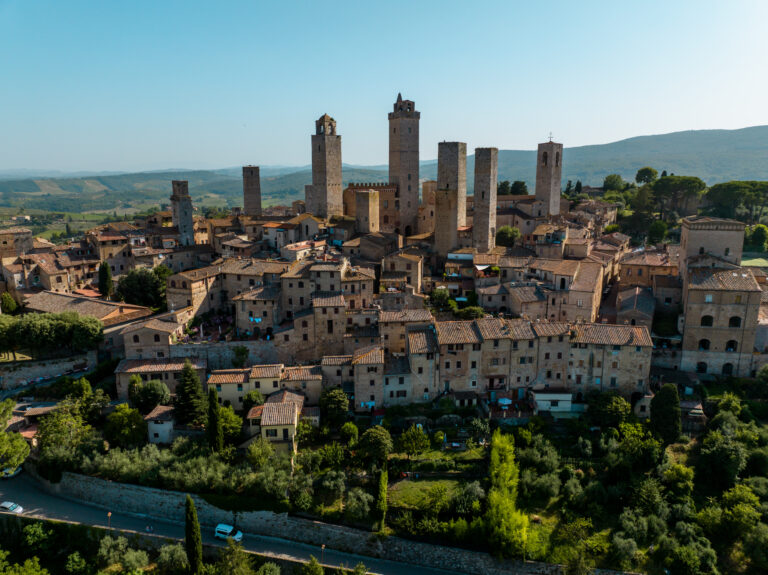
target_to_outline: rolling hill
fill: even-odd
[[[648,165],[680,175],[696,175],[709,184],[736,179],[753,180],[768,180],[768,125],[734,130],[705,130],[636,137],[607,144],[565,148],[563,182],[580,180],[586,185],[600,185],[606,174],[618,173],[630,181],[639,168]],[[0,179],[0,206],[74,212],[146,209],[168,201],[171,179],[188,179],[193,200],[200,205],[241,205],[242,184],[240,167],[215,170],[175,170],[122,174],[99,174],[58,177],[21,177],[13,179]],[[312,182],[309,167],[265,166],[262,170],[262,193],[265,204],[289,203],[304,196],[304,185]],[[525,180],[532,190],[535,176],[535,152],[527,150],[499,150],[499,179]],[[387,179],[386,166],[343,166],[344,183],[352,181],[381,182]],[[436,178],[436,160],[422,162],[421,179]],[[468,191],[472,190],[474,159],[472,155],[468,159]]]

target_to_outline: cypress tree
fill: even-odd
[[[112,278],[111,269],[109,265],[106,261],[102,261],[99,267],[98,288],[102,296],[108,299],[111,297],[114,291],[114,286]]]
[[[188,359],[182,371],[180,379],[176,389],[175,414],[177,421],[181,424],[200,424],[205,421],[206,413],[206,408],[205,399],[201,383],[197,374]]]
[[[210,389],[208,399],[208,422],[206,430],[210,448],[217,453],[223,451],[224,444],[223,437],[223,427],[220,415],[220,407],[218,403],[217,393],[215,389]]]
[[[676,384],[667,383],[663,385],[653,398],[650,405],[650,425],[651,431],[662,439],[665,444],[670,444],[675,442],[680,437],[681,431],[681,413],[679,396]]]
[[[187,494],[186,503],[185,532],[185,545],[186,553],[190,568],[190,574],[195,575],[202,574],[204,569],[202,540],[200,527],[194,502],[191,497]]]
[[[379,489],[377,503],[377,511],[379,512],[381,521],[380,530],[383,530],[385,526],[386,515],[388,507],[387,494],[388,496],[388,471],[385,469],[380,472],[379,483]]]

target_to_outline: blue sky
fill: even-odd
[[[462,140],[471,148],[532,149],[551,132],[567,146],[604,143],[628,137],[690,129],[735,128],[768,123],[768,33],[768,3],[761,0],[527,1],[277,1],[261,2],[0,0],[0,169],[119,170],[226,167],[249,163],[299,165],[310,163],[309,139],[316,118],[326,112],[337,118],[345,163],[384,164],[387,160],[386,116],[399,90],[421,110],[421,158],[436,158],[438,140]]]

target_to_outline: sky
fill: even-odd
[[[130,171],[176,168],[203,169],[244,165],[309,165],[315,120],[325,112],[337,119],[344,163],[374,165],[387,163],[387,116],[399,91],[421,111],[421,159],[436,158],[438,141],[464,140],[469,148],[532,149],[551,134],[566,147],[605,143],[635,136],[694,129],[729,129],[768,124],[768,33],[768,2],[761,0],[450,1],[206,1],[0,0],[0,170],[20,169]]]

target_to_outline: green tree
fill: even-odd
[[[663,221],[659,220],[654,220],[648,228],[648,243],[652,244],[656,244],[662,241],[666,235],[667,229],[667,225]]]
[[[156,309],[160,309],[164,307],[164,301],[162,295],[162,291],[164,287],[157,275],[151,270],[144,268],[134,268],[120,278],[117,288],[116,293],[121,300],[131,304],[140,305]]]
[[[144,383],[138,375],[130,377],[129,386],[129,399],[137,408],[141,413],[146,414],[159,405],[167,405],[170,401],[170,390],[164,382],[159,380],[150,380]]]
[[[619,174],[610,174],[605,177],[603,183],[603,191],[608,192],[614,190],[619,191],[623,190],[625,186],[625,183],[622,178]]]
[[[368,459],[380,464],[385,464],[389,455],[393,449],[393,442],[390,434],[384,427],[377,425],[366,430],[361,437],[359,445],[361,451]]]
[[[378,497],[377,499],[376,508],[379,514],[380,526],[380,530],[384,530],[386,522],[386,517],[388,506],[388,474],[385,468],[380,472],[379,479]]]
[[[70,575],[87,575],[89,571],[89,567],[87,561],[82,557],[78,551],[76,551],[68,555],[65,565],[66,572]]]
[[[243,425],[243,419],[235,413],[232,406],[222,406],[219,413],[219,417],[223,432],[224,443],[228,445],[237,444],[241,438]]]
[[[174,272],[168,267],[161,264],[152,270],[159,283],[157,295],[157,299],[161,302],[159,307],[162,309],[166,309],[166,294],[167,280]]]
[[[260,391],[255,389],[246,393],[243,399],[243,412],[247,415],[251,408],[255,406],[263,405],[265,400],[263,396]]]
[[[216,389],[210,388],[208,398],[208,418],[206,428],[206,433],[209,445],[212,450],[217,453],[222,453],[224,446],[224,434],[220,414],[220,407],[218,403],[218,398]]]
[[[666,212],[681,212],[687,209],[689,202],[700,197],[706,188],[706,184],[700,179],[696,177],[682,176],[663,176],[652,184],[655,201],[663,219]]]
[[[399,439],[399,449],[407,454],[409,458],[414,457],[428,450],[430,443],[427,434],[419,427],[414,424],[401,435]]]
[[[276,564],[271,562],[266,562],[256,571],[256,575],[281,575],[281,571],[280,567]]]
[[[518,228],[510,226],[502,226],[497,230],[496,237],[496,243],[498,246],[509,247],[514,247],[516,240],[520,238],[521,234]]]
[[[189,565],[184,546],[178,543],[164,545],[160,548],[157,560],[158,569],[162,575],[185,575],[189,569]]]
[[[497,187],[497,195],[507,195],[511,193],[511,185],[509,180],[505,180],[503,181],[499,181]]]
[[[347,493],[346,512],[350,517],[356,520],[363,520],[368,518],[370,514],[370,509],[374,500],[373,496],[363,490],[359,487],[354,487]]]
[[[652,432],[663,440],[664,444],[670,444],[675,442],[680,437],[681,431],[681,418],[679,394],[676,385],[667,383],[663,385],[659,392],[655,395],[651,401],[650,410],[650,427]]]
[[[513,439],[497,430],[492,435],[489,467],[490,485],[485,523],[488,530],[488,542],[494,553],[500,556],[518,556],[522,554],[527,538],[528,520],[526,515],[517,510],[516,505],[519,476],[519,469],[515,460]]]
[[[700,476],[713,485],[723,488],[732,486],[739,474],[746,467],[747,455],[744,446],[718,430],[709,432],[703,442],[699,461],[700,471]]]
[[[340,433],[342,438],[346,443],[348,447],[352,447],[357,443],[359,434],[358,427],[352,422],[346,422],[341,428]],[[768,380],[768,366],[766,366],[766,377]]]
[[[583,188],[581,180],[577,180],[576,184],[575,184],[573,193],[578,196],[582,193],[582,188]]]
[[[343,423],[349,409],[349,400],[345,392],[340,388],[330,388],[321,392],[320,401],[321,414],[332,428],[337,428]]]
[[[647,166],[639,169],[636,175],[635,180],[638,184],[649,184],[656,180],[658,176],[658,172],[653,168]]]
[[[243,368],[246,364],[249,355],[249,351],[247,347],[242,345],[234,347],[233,351],[234,355],[232,362],[233,367],[238,368]]]
[[[77,460],[81,449],[93,436],[90,426],[85,422],[77,404],[64,401],[58,409],[40,419],[37,436],[41,472],[55,474],[66,466]]]
[[[253,575],[252,561],[249,555],[243,549],[241,544],[229,538],[226,546],[221,552],[216,565],[219,573],[230,575]]]
[[[16,403],[15,400],[9,398],[0,402],[0,429],[5,430],[10,420]]]
[[[260,470],[269,460],[274,454],[274,449],[271,443],[266,439],[262,437],[259,437],[249,445],[246,451],[246,457],[248,461],[255,469]]]
[[[107,417],[104,428],[104,437],[112,445],[128,449],[137,447],[144,444],[147,440],[147,424],[140,412],[136,409],[130,407],[126,404],[121,404]]]
[[[13,315],[17,310],[18,306],[15,300],[8,291],[3,292],[0,300],[0,308],[3,314]]]
[[[202,538],[195,505],[193,500],[188,494],[186,498],[185,535],[185,547],[187,558],[190,568],[191,575],[202,575],[204,572],[203,553]]]
[[[110,265],[106,261],[102,261],[99,266],[98,279],[98,288],[101,295],[107,299],[111,298],[111,297],[114,292],[114,287]]]
[[[179,382],[176,387],[175,412],[176,421],[180,424],[202,424],[206,418],[206,405],[202,387],[197,373],[188,360],[184,364]]]
[[[511,184],[510,189],[510,194],[515,195],[530,195],[525,181],[516,180]]]
[[[301,575],[324,575],[324,568],[315,557],[311,555],[310,557],[310,561],[303,565],[300,571]]]
[[[694,469],[679,463],[674,463],[662,472],[662,482],[671,493],[679,497],[687,497],[693,492],[694,486]]]
[[[754,247],[758,251],[765,251],[766,243],[768,240],[768,227],[762,224],[758,224],[753,227],[751,231],[750,240],[750,245]]]
[[[603,427],[617,427],[622,423],[627,420],[631,411],[631,406],[625,399],[618,395],[613,393],[604,393],[596,392],[589,395],[587,399],[589,408],[588,413],[590,418],[594,424]]]

